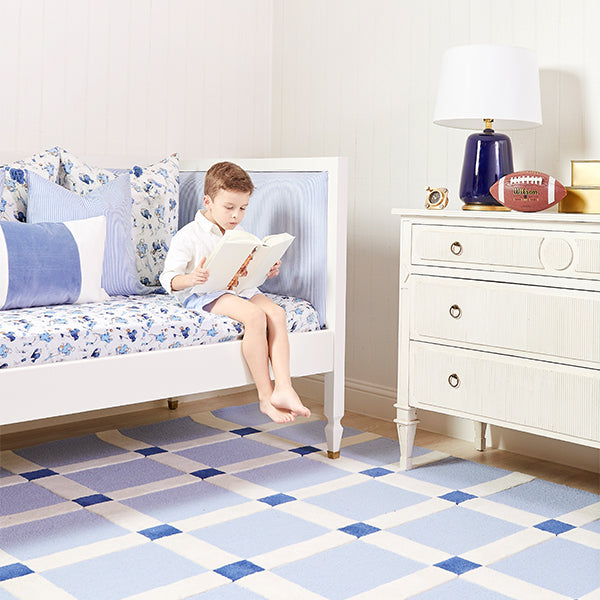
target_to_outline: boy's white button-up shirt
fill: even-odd
[[[174,292],[171,287],[171,281],[176,275],[192,273],[202,258],[210,255],[223,236],[219,227],[210,221],[198,210],[193,221],[186,225],[176,233],[172,240],[164,265],[164,270],[160,277],[161,284],[167,292],[172,293],[182,304],[193,292],[193,287]]]

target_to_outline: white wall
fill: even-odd
[[[16,159],[58,144],[81,156],[134,156],[159,158],[176,151],[185,156],[264,156],[269,154],[271,110],[272,0],[0,0],[0,18],[5,25],[0,40],[0,54],[3,58],[3,75],[0,87],[0,160]]]
[[[600,1],[590,0],[278,0],[274,4],[273,155],[344,155],[350,157],[347,356],[348,400],[353,410],[392,417],[396,381],[397,275],[399,226],[390,216],[392,207],[423,207],[426,185],[449,187],[452,208],[459,209],[458,186],[467,131],[447,129],[431,124],[442,52],[450,46],[486,42],[530,47],[537,51],[540,67],[544,126],[535,130],[511,133],[516,169],[535,169],[550,173],[569,185],[571,159],[600,159],[600,76],[597,31],[600,20]],[[424,424],[454,435],[472,435],[473,428],[421,414]],[[600,467],[597,451],[583,459],[586,466]],[[490,74],[490,85],[511,85],[497,80]],[[546,443],[538,438],[530,443],[538,449]],[[512,448],[527,452],[527,447],[506,442]],[[564,449],[559,449],[552,458],[560,459]]]

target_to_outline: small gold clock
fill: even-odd
[[[428,209],[443,209],[447,206],[448,202],[448,189],[444,188],[434,188],[426,187],[426,198],[425,207]]]

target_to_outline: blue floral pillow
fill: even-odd
[[[129,171],[131,184],[133,245],[136,258],[136,268],[141,282],[150,286],[160,286],[159,277],[163,270],[164,262],[172,237],[178,231],[179,160],[177,155],[173,154],[158,162],[147,167],[133,166]],[[82,195],[87,194],[117,177],[117,173],[109,169],[90,166],[65,150],[61,150],[61,161],[58,183],[67,189]]]
[[[28,196],[26,170],[34,172],[48,180],[56,183],[58,179],[60,158],[60,149],[56,147],[27,158],[12,163],[3,167],[5,182],[0,201],[0,220],[26,222],[27,202]]]
[[[137,275],[131,237],[131,187],[129,174],[122,175],[96,190],[81,196],[49,181],[32,172],[28,172],[29,193],[27,219],[31,223],[71,221],[104,215],[106,219],[106,245],[102,275],[102,286],[109,295],[126,295],[143,294],[155,291],[142,285]]]

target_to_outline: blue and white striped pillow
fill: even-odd
[[[62,223],[48,223],[32,224],[15,221],[0,221],[0,310],[27,307],[104,301],[109,298],[101,286],[101,281],[106,231],[106,217],[99,216],[93,218]]]
[[[28,181],[29,185],[28,198],[27,221],[31,223],[72,221],[102,215],[106,216],[106,245],[102,278],[102,286],[109,295],[130,295],[150,293],[154,290],[141,284],[138,277],[132,240],[131,210],[132,204],[130,178],[129,174],[122,175],[91,192],[82,196],[47,180],[32,172],[28,172]]]

